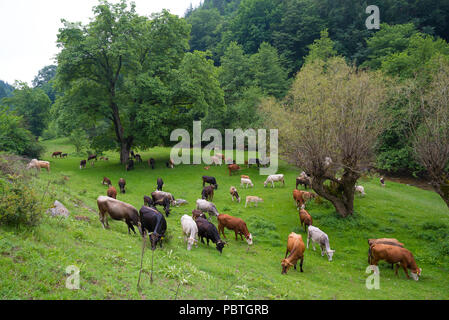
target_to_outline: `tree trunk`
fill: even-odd
[[[120,118],[118,108],[115,102],[111,102],[112,116],[116,135],[117,141],[120,145],[120,162],[125,165],[129,159],[129,155],[132,145],[133,137],[127,137],[125,138],[124,134],[124,130]]]
[[[446,180],[446,182],[440,182],[432,183],[434,189],[436,193],[438,193],[443,200],[446,204],[449,209],[449,180]]]

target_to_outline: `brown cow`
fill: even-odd
[[[133,225],[137,226],[142,235],[141,224],[139,218],[139,214],[136,208],[129,204],[106,196],[99,196],[97,199],[97,204],[100,212],[99,213],[100,220],[104,228],[108,230],[109,226],[107,219],[107,213],[112,219],[116,220],[125,221],[128,226],[128,232],[130,235],[130,229],[136,234],[135,230]]]
[[[250,179],[250,177],[246,175],[241,175],[241,178],[246,179]]]
[[[232,172],[237,171],[241,169],[239,165],[235,164],[229,164],[228,167],[230,177],[232,174]]]
[[[111,186],[112,184],[111,180],[109,178],[105,177],[104,176],[102,183],[104,185],[106,185]]]
[[[226,238],[224,231],[224,228],[226,228],[234,231],[236,240],[238,240],[238,235],[240,235],[242,241],[244,235],[249,246],[253,244],[252,240],[252,236],[249,232],[245,222],[242,219],[225,214],[219,214],[218,218],[218,231],[222,233],[224,238]]]
[[[303,265],[305,246],[301,235],[291,232],[288,238],[287,248],[286,252],[285,257],[281,262],[282,270],[281,274],[286,274],[288,270],[293,265],[295,270],[296,270],[297,261],[300,260],[300,271],[303,272],[303,268],[302,267]],[[290,254],[287,258],[287,256],[290,251]]]
[[[305,201],[303,197],[303,191],[296,189],[294,190],[293,191],[293,198],[296,204],[297,208],[304,208],[305,204],[304,206]]]
[[[204,187],[202,191],[202,199],[204,200],[213,201],[214,193],[214,189],[215,189],[213,185],[209,185],[209,186]]]
[[[199,217],[206,219],[207,219],[205,214],[202,211],[195,209],[193,210],[192,211],[192,218],[195,220]]]
[[[232,200],[233,202],[235,197],[236,199],[240,204],[241,199],[238,193],[236,188],[233,186],[230,187],[230,192]]]
[[[46,168],[49,173],[50,171],[50,162],[46,161],[41,161],[36,159],[32,159],[28,164],[26,169],[35,168],[39,171],[42,169],[40,168]]]
[[[412,253],[408,249],[397,246],[385,244],[378,243],[373,245],[370,249],[371,253],[371,264],[376,266],[377,274],[379,273],[378,264],[379,260],[384,260],[392,264],[396,264],[395,274],[398,275],[399,263],[403,268],[405,273],[408,279],[410,278],[407,269],[411,269],[412,278],[416,281],[418,281],[423,269],[418,268]]]
[[[125,179],[121,178],[120,178],[118,183],[120,190],[121,193],[125,193],[126,192],[125,189],[126,182]]]
[[[392,245],[400,247],[405,247],[405,245],[404,244],[399,242],[397,239],[393,238],[380,238],[378,239],[368,239],[369,248],[368,253],[368,263],[371,264],[371,248],[373,245],[378,243]],[[393,263],[391,266],[393,270]]]
[[[53,158],[59,156],[61,159],[62,155],[62,152],[60,151],[55,151],[57,152],[53,152],[52,157]]]
[[[304,209],[300,209],[299,215],[301,223],[301,226],[304,225],[304,231],[307,232],[306,230],[306,226],[309,227],[307,226],[313,225],[313,220],[310,214]]]
[[[112,198],[116,199],[117,195],[117,191],[115,187],[111,186],[110,186],[107,191],[107,196]]]

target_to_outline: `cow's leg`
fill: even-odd
[[[283,259],[287,258],[287,256],[289,252],[288,247],[286,251],[285,258]]]
[[[240,233],[241,240],[243,241],[244,239],[243,240],[243,235],[244,234]]]
[[[209,247],[209,238],[205,238],[207,239],[207,244]]]
[[[324,246],[320,244],[321,252],[321,256],[324,256],[325,251],[325,247]]]
[[[205,244],[204,239],[202,236],[200,238],[202,243]]]
[[[399,264],[396,264],[395,269],[395,275],[398,276],[398,274]]]
[[[300,267],[300,272],[303,272],[303,263],[304,257],[301,258]]]
[[[407,268],[407,265],[403,263],[401,263],[401,267],[402,266],[407,277],[407,279],[410,279]]]
[[[130,228],[134,233],[135,235],[136,233],[136,232],[133,225],[130,221],[127,221],[128,227],[128,231],[130,235]]]

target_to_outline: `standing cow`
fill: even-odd
[[[142,228],[142,236],[146,229],[149,233],[149,237],[151,244],[152,250],[156,250],[157,243],[159,243],[162,249],[162,242],[164,238],[167,228],[167,224],[165,219],[163,215],[154,207],[150,207],[142,206],[139,212],[140,216],[140,221]]]
[[[109,229],[109,225],[107,219],[108,214],[112,219],[121,221],[125,221],[128,226],[128,231],[129,235],[131,230],[136,234],[135,230],[133,226],[138,226],[139,231],[141,231],[138,212],[136,208],[129,204],[106,196],[99,196],[97,199],[97,203],[99,210],[99,214],[100,220],[102,224],[105,229]]]

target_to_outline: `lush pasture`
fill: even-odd
[[[109,162],[97,161],[94,168],[78,169],[81,158],[69,154],[74,150],[63,140],[46,141],[47,150],[44,159],[51,162],[51,173],[41,172],[38,183],[43,191],[49,186],[45,197],[47,204],[59,199],[71,212],[71,218],[63,219],[46,217],[43,223],[33,231],[0,229],[0,299],[174,299],[179,284],[178,299],[449,299],[449,293],[449,213],[443,201],[434,193],[398,183],[387,182],[387,187],[382,189],[376,177],[362,180],[367,195],[355,201],[356,215],[341,220],[328,203],[317,204],[311,203],[307,208],[314,220],[314,224],[329,235],[331,248],[336,250],[332,263],[311,248],[305,251],[304,273],[291,269],[287,275],[281,275],[280,261],[285,254],[287,236],[291,231],[300,232],[306,242],[305,230],[299,227],[299,217],[292,198],[292,193],[299,170],[282,163],[278,171],[286,175],[286,187],[263,188],[265,177],[259,176],[257,168],[244,169],[237,175],[229,176],[225,165],[204,170],[204,165],[180,165],[171,170],[165,167],[165,162],[169,157],[169,148],[156,148],[142,153],[144,164],[137,164],[135,170],[128,172],[118,162],[118,154],[108,152]],[[158,248],[154,253],[154,283],[150,284],[151,252],[148,245],[145,254],[140,293],[135,289],[140,266],[141,238],[137,235],[128,235],[126,223],[109,220],[112,229],[104,231],[98,219],[96,199],[99,195],[105,195],[107,187],[101,184],[104,175],[109,177],[118,190],[117,182],[122,176],[127,182],[125,195],[118,194],[118,199],[130,203],[140,210],[144,197],[156,189],[156,179],[161,176],[165,182],[164,190],[189,201],[188,205],[173,209],[167,220],[168,233],[162,250]],[[221,256],[213,244],[209,246],[202,244],[188,252],[182,238],[180,219],[183,214],[190,214],[202,190],[201,175],[215,175],[219,186],[213,199],[220,212],[243,218],[254,238],[254,245],[247,251],[246,241],[235,241],[234,232],[226,231],[228,243]],[[380,290],[369,290],[365,287],[367,260],[367,239],[373,237],[396,237],[410,249],[423,273],[419,281],[407,280],[401,268],[398,278],[386,263],[380,265]],[[65,270],[70,264],[80,267],[80,290],[65,289]],[[248,195],[257,195],[265,200],[256,208],[244,208],[244,198]],[[245,189],[240,187],[240,174],[249,174],[256,187]],[[233,203],[229,194],[230,185],[236,186],[242,199],[241,203]],[[68,159],[51,159],[51,153],[56,150],[69,152]],[[146,162],[151,157],[156,158],[156,170],[151,170]],[[90,223],[73,219],[75,215],[90,216]]]

